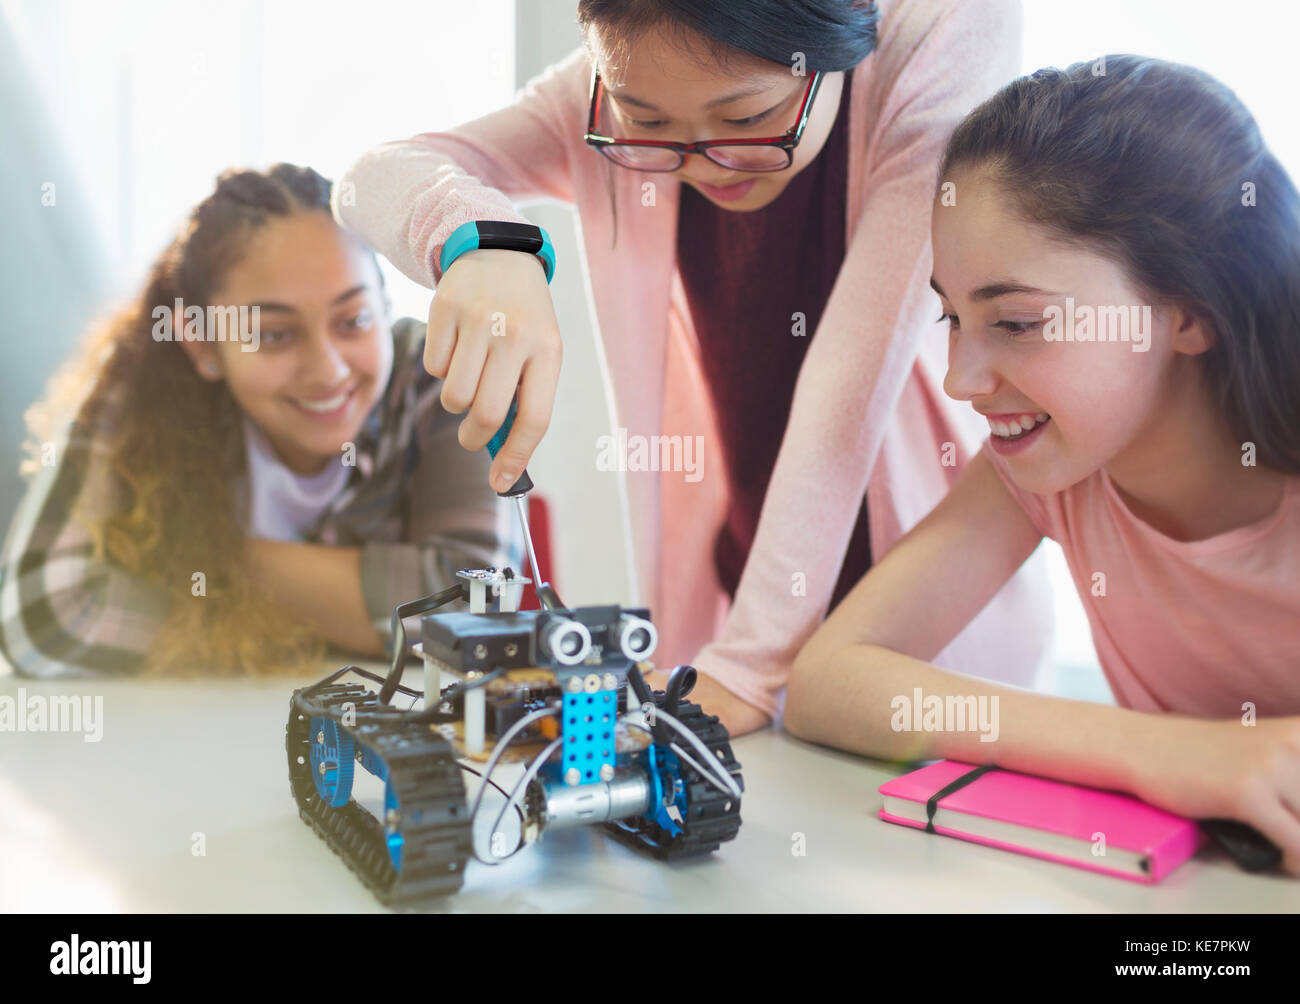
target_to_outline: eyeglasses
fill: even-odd
[[[596,130],[605,91],[598,71],[593,70],[589,116],[584,141],[619,166],[645,172],[670,172],[681,168],[686,154],[700,154],[722,167],[745,172],[768,172],[784,170],[793,163],[793,150],[797,147],[810,116],[813,100],[819,88],[822,72],[813,73],[804,95],[795,125],[782,136],[766,138],[717,140],[684,144],[676,142],[617,138],[600,134]]]

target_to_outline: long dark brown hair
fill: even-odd
[[[163,584],[171,597],[170,614],[143,668],[174,671],[193,666],[211,672],[264,672],[280,668],[301,669],[324,656],[324,642],[292,620],[240,570],[243,535],[233,487],[245,469],[241,410],[224,383],[200,379],[179,341],[155,341],[155,306],[206,305],[259,229],[274,219],[302,212],[329,212],[330,182],[310,168],[281,163],[266,170],[230,169],[218,178],[215,190],[198,204],[152,268],[136,299],[94,328],[81,351],[56,377],[47,396],[28,415],[35,439],[49,441],[60,417],[75,412],[74,428],[82,437],[108,437],[111,470],[126,503],[90,527],[98,556],[145,580]],[[203,572],[205,596],[192,593],[195,572]]]
[[[1242,442],[1255,443],[1258,463],[1289,473],[1300,473],[1300,197],[1290,177],[1265,144],[1254,118],[1231,90],[1205,72],[1187,66],[1131,55],[1108,55],[1101,60],[1042,70],[1011,83],[967,116],[950,138],[940,171],[940,185],[963,168],[985,169],[1022,216],[1066,240],[1094,248],[1121,264],[1155,302],[1181,303],[1211,326],[1216,342],[1203,356],[1206,380],[1218,407]]]

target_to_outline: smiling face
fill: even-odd
[[[795,125],[810,77],[793,74],[790,68],[736,51],[725,66],[710,57],[707,43],[697,35],[692,42],[684,32],[649,31],[630,45],[627,57],[616,68],[603,58],[598,32],[593,31],[590,38],[607,96],[597,129],[617,138],[656,140],[686,143],[736,138],[751,139],[781,136]],[[806,167],[823,147],[836,118],[844,80],[844,72],[824,73],[807,123],[789,168],[773,172],[744,172],[720,166],[701,155],[687,154],[681,167],[671,175],[690,185],[721,208],[734,211],[754,211],[771,203],[799,171]]]
[[[1185,431],[1191,415],[1211,410],[1201,387],[1198,354],[1209,346],[1202,326],[1182,309],[1158,307],[1130,281],[1123,266],[1088,249],[1067,244],[1018,216],[986,173],[970,169],[955,175],[956,205],[933,205],[934,284],[950,327],[949,369],[943,386],[950,397],[968,402],[989,420],[992,446],[1006,458],[1010,472],[1022,489],[1038,492],[1061,491],[1105,466],[1111,474],[1149,469],[1163,447]],[[1107,327],[1097,320],[1106,308],[1152,306],[1149,323],[1126,311],[1146,327],[1146,351],[1136,351],[1138,340],[1119,340],[1114,312]],[[1083,306],[1094,310],[1093,338],[1103,326],[1118,340],[1064,341],[1066,332],[1083,335]],[[1071,299],[1077,323],[1070,329]]]
[[[365,419],[385,390],[392,369],[393,347],[386,302],[373,256],[358,242],[340,229],[325,211],[308,211],[275,218],[253,231],[242,257],[211,296],[213,305],[260,306],[260,335],[254,352],[233,341],[182,342],[203,379],[224,380],[241,408],[261,429],[285,465],[300,474],[318,473],[328,461],[339,457],[344,444],[355,439]]]

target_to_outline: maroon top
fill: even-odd
[[[688,185],[682,185],[678,223],[677,250],[679,267],[700,349],[703,373],[711,393],[726,462],[732,504],[715,545],[714,556],[720,582],[733,599],[754,538],[761,509],[786,427],[798,372],[844,258],[847,190],[849,79],[847,73],[836,120],[823,148],[770,205],[751,213],[720,209]],[[871,565],[865,498],[830,602],[833,609]],[[795,312],[804,313],[803,337],[793,335]],[[809,505],[816,505],[817,485],[808,485]],[[810,576],[826,570],[805,569]]]

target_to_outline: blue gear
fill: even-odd
[[[665,797],[671,784],[673,797],[672,802],[684,819],[687,812],[684,787],[677,757],[671,750],[652,744],[646,750],[646,762],[651,784],[653,807],[648,817],[673,837],[681,832],[681,828],[668,812]]]
[[[353,783],[355,759],[355,747],[351,736],[339,729],[337,722],[331,719],[312,717],[310,727],[311,746],[310,751],[311,774],[318,793],[322,800],[332,807],[341,807],[347,805],[351,797]],[[323,738],[323,742],[317,741],[318,737]]]

